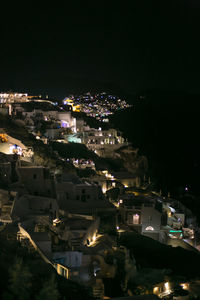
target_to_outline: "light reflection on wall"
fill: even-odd
[[[63,120],[61,120],[61,127],[64,128],[68,128],[69,127],[69,123]]]
[[[69,141],[67,142],[77,143],[81,143],[81,139],[79,138],[75,135],[68,135],[67,140]]]

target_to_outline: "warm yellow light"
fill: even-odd
[[[170,293],[170,289],[169,282],[165,282],[164,286],[165,288],[165,292]]]
[[[158,293],[159,289],[158,287],[154,287],[153,289],[153,293],[156,294]]]
[[[139,193],[134,191],[133,193],[135,196],[139,196],[140,194]]]
[[[181,286],[184,290],[188,290],[189,286],[189,284],[187,283],[184,283],[180,284]]]
[[[73,110],[73,111],[80,112],[80,105],[74,105],[72,106]]]
[[[106,187],[102,187],[102,192],[105,194],[107,190],[107,188]]]
[[[57,266],[57,273],[66,278],[67,280],[69,277],[69,271],[67,267],[65,267],[62,265],[58,263]]]
[[[8,142],[7,136],[4,134],[0,134],[0,141],[1,143]]]
[[[98,241],[97,241],[99,237],[103,236],[101,235],[96,233],[92,236],[94,237],[89,238],[89,244],[87,244],[87,247],[94,247]]]

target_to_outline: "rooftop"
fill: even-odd
[[[60,209],[62,210],[77,213],[75,212],[82,213],[91,213],[98,210],[107,210],[111,209],[112,210],[116,208],[109,202],[105,200],[103,200],[91,199],[93,200],[89,202],[85,202],[76,200],[66,200],[68,201],[62,200],[58,200],[58,204]]]
[[[9,195],[7,190],[0,189],[0,201],[3,201],[5,203],[9,201]]]
[[[47,197],[37,196],[25,194],[19,198],[16,198],[13,209],[12,214],[14,216],[23,217],[25,218],[26,216],[31,215],[35,213],[40,215],[45,213],[49,214],[50,206],[50,202],[52,207],[53,207],[53,204],[55,208],[57,206],[57,202],[56,199]]]
[[[64,219],[62,219],[61,223],[63,223],[71,230],[87,230],[87,228],[91,225],[94,220],[91,216],[91,218],[86,218],[83,216],[73,216],[73,215]]]

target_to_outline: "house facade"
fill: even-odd
[[[162,206],[159,206],[155,201],[143,198],[144,197],[136,197],[132,195],[126,195],[120,196],[119,203],[119,210],[121,215],[123,219],[127,225],[132,227],[136,230],[141,234],[152,238],[158,240],[162,239],[162,211]]]

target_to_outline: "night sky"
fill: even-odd
[[[1,37],[0,62],[1,69],[0,86],[0,91],[27,91],[32,94],[42,92],[54,96],[63,97],[68,93],[97,87],[102,88],[111,86],[119,88],[128,93],[137,93],[148,88],[159,88],[169,90],[178,90],[196,93],[200,93],[199,77],[200,73],[200,46],[199,23],[200,5],[198,0],[166,1],[149,0],[145,1],[114,1],[67,1],[65,5],[60,1],[49,2],[45,9],[35,2],[27,2],[27,6],[21,6],[19,0],[14,6],[8,3],[6,8],[1,11],[0,27]]]

